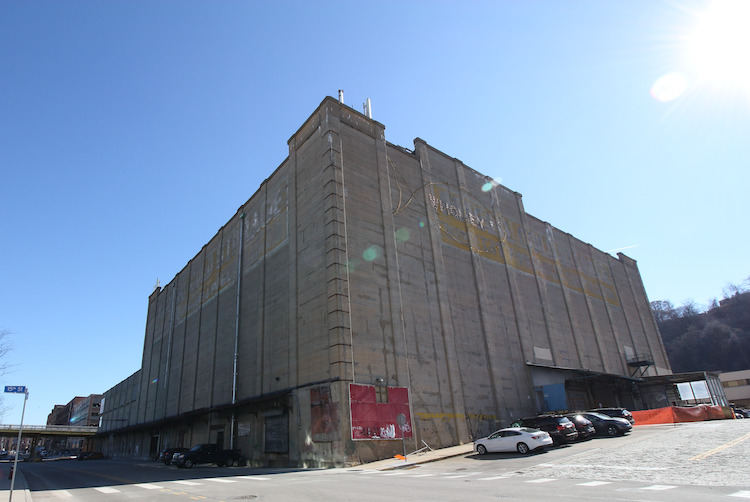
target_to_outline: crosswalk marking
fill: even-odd
[[[242,479],[246,479],[256,481],[267,481],[271,479],[272,478],[257,476],[237,476],[237,478]]]
[[[210,481],[220,483],[235,483],[236,481],[231,479],[223,478],[205,478],[206,481]]]
[[[531,483],[543,483],[555,481],[557,480],[553,478],[538,478],[540,479],[529,480],[524,482]]]
[[[672,489],[677,487],[676,486],[670,485],[652,485],[650,486],[644,487],[641,489],[648,490],[659,491]]]
[[[192,481],[182,480],[178,480],[173,482],[175,483],[190,486],[198,486],[202,484],[200,483],[194,482]]]
[[[134,486],[135,486],[149,490],[158,489],[162,489],[163,487],[158,485],[147,483],[143,483],[139,484],[135,484]]]
[[[750,491],[743,490],[728,495],[732,497],[746,498],[750,499]]]
[[[408,476],[414,478],[429,477],[434,476],[434,474],[418,474],[414,475]]]
[[[491,477],[480,478],[477,480],[484,481],[488,481],[492,480],[503,479],[507,478],[507,476],[493,476]]]
[[[600,486],[610,484],[612,483],[608,481],[589,481],[591,482],[578,483],[578,486],[591,486],[589,487]]]
[[[52,495],[57,498],[72,498],[73,496],[71,493],[66,490],[51,490],[47,492],[45,492]]]
[[[119,493],[120,491],[114,488],[110,487],[95,487],[96,490],[102,493],[108,494],[115,493]]]
[[[385,476],[396,476],[406,474],[406,472],[402,471],[399,471],[395,472],[388,472],[382,475]]]

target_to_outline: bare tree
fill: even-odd
[[[678,313],[674,306],[670,301],[666,300],[656,300],[649,303],[655,318],[657,322],[662,322],[677,317]]]
[[[0,329],[0,377],[2,377],[10,372],[13,365],[9,362],[6,357],[13,348],[10,338],[12,333],[8,330],[3,328],[4,329]],[[2,395],[0,395],[0,419],[4,416],[7,410],[3,400]]]
[[[700,314],[702,310],[695,300],[689,298],[684,301],[682,306],[678,308],[681,317],[690,319]]]
[[[0,377],[1,377],[8,373],[12,365],[6,360],[6,357],[13,347],[10,341],[10,337],[12,333],[8,330],[4,329],[0,329]]]

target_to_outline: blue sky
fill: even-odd
[[[345,103],[359,110],[369,96],[374,118],[385,125],[387,141],[410,148],[416,136],[521,194],[529,213],[605,251],[620,249],[637,261],[650,299],[706,304],[730,282],[739,283],[749,276],[750,235],[744,223],[749,213],[750,85],[745,51],[750,42],[732,23],[750,18],[737,4],[713,26],[714,1],[644,0],[621,2],[596,0],[304,2],[300,1],[4,1],[0,7],[0,329],[11,331],[13,372],[0,377],[0,384],[30,387],[25,424],[43,424],[55,404],[65,404],[75,396],[102,393],[140,368],[148,296],[158,279],[166,285],[287,157],[287,140],[326,96],[345,90]],[[7,394],[2,422],[19,423],[23,397]]]

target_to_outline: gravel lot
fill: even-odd
[[[725,420],[672,425],[638,426],[627,436],[609,439],[594,439],[590,448],[562,459],[540,464],[523,471],[523,475],[611,480],[632,480],[662,484],[750,487],[750,419],[740,420]],[[597,448],[597,441],[607,441],[606,445]],[[611,447],[617,441],[617,446]]]

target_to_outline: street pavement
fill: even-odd
[[[314,492],[300,491],[298,482],[310,483],[318,490],[332,490],[330,500],[345,500],[334,496],[339,488],[348,487],[352,493],[360,489],[352,479],[367,479],[370,487],[384,493],[396,488],[405,494],[414,489],[421,493],[403,500],[424,500],[422,490],[435,489],[433,500],[462,500],[469,492],[476,501],[488,488],[506,493],[526,493],[544,498],[552,492],[566,494],[565,501],[586,495],[575,490],[602,490],[610,497],[616,494],[622,500],[657,500],[641,497],[641,493],[659,492],[658,500],[673,502],[720,500],[725,495],[738,499],[750,499],[749,472],[743,459],[750,458],[750,420],[705,422],[690,424],[639,426],[628,437],[595,440],[551,450],[543,454],[523,456],[509,454],[473,455],[472,443],[411,454],[405,459],[391,458],[342,469],[295,471],[285,473],[242,475],[216,477],[210,475],[187,480],[158,478],[165,491],[174,494],[168,483],[190,484],[190,495],[201,495],[201,484],[229,486],[252,480],[255,494],[296,494],[299,500],[319,500]],[[123,491],[157,487],[155,481],[133,485],[119,483],[112,487],[93,485],[89,487],[112,496]],[[24,466],[20,464],[13,494],[13,501],[33,502],[23,475]],[[8,476],[9,463],[0,463],[0,502],[7,500],[10,483]],[[343,475],[335,485],[326,484],[322,479]],[[443,480],[447,481],[462,478],[462,483],[434,485]],[[566,488],[550,488],[555,482]],[[101,500],[99,494],[87,500]],[[480,483],[483,490],[475,491]],[[422,482],[408,482],[413,478]],[[425,486],[424,479],[431,479]]]
[[[32,502],[31,494],[26,481],[22,473],[20,464],[13,486],[12,501],[23,502]],[[10,469],[13,465],[13,462],[9,462],[0,464],[0,501],[4,502],[10,499],[11,481],[9,474]]]

